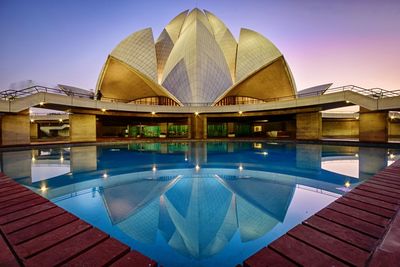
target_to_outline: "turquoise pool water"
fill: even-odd
[[[234,266],[274,240],[305,219],[318,211],[399,157],[400,151],[384,148],[350,147],[295,144],[236,142],[192,142],[188,143],[150,143],[114,145],[61,147],[8,152],[1,153],[1,170],[22,184],[41,194],[62,207],[165,266]]]

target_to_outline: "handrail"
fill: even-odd
[[[6,100],[11,101],[18,98],[27,96],[42,92],[47,93],[51,93],[64,95],[76,97],[91,98],[93,99],[94,95],[92,92],[85,93],[81,93],[70,91],[64,89],[58,88],[53,88],[42,86],[35,86],[37,85],[29,87],[19,90],[15,90],[9,89],[4,91],[0,91],[0,99],[2,100]]]
[[[258,101],[265,102],[292,100],[298,98],[318,96],[333,93],[349,91],[353,92],[376,99],[400,96],[400,90],[396,90],[392,91],[379,88],[366,89],[358,86],[350,85],[326,89],[313,92],[301,93],[294,96],[293,95],[273,98],[254,99]],[[80,93],[58,88],[53,88],[42,86],[33,86],[18,90],[10,90],[0,91],[0,100],[12,101],[19,98],[40,93],[50,93],[70,96],[75,97],[95,99],[95,95],[91,92],[85,93]],[[214,103],[211,102],[204,103],[181,103],[185,106],[191,106],[195,107],[210,106]],[[102,97],[102,101],[106,100],[108,102],[128,102],[125,100],[113,98]],[[150,105],[145,103],[134,103],[138,105]],[[245,101],[242,103],[237,104],[249,104]],[[158,104],[150,104],[154,106]]]

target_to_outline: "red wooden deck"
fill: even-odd
[[[129,247],[83,221],[30,190],[20,185],[0,172],[0,266],[38,266],[42,267],[49,266],[141,266],[145,267],[158,266],[156,262],[136,251],[132,251]]]
[[[400,266],[400,160],[399,160],[367,181],[295,227],[287,233],[245,260],[244,266],[248,267],[269,266],[380,266]]]

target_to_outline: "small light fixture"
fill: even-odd
[[[154,115],[157,113],[154,111],[152,111],[151,114]]]
[[[101,109],[102,112],[106,112],[106,109],[104,108]]]
[[[390,154],[389,157],[390,159],[394,159],[395,157],[395,155],[394,154]]]
[[[240,164],[238,169],[240,170],[238,171],[243,171],[243,167],[242,164]]]
[[[243,113],[243,111],[238,111],[239,115],[242,115]]]
[[[34,112],[31,110],[29,110],[29,114],[32,114]]]
[[[64,160],[64,157],[62,155],[60,158],[60,159],[61,164]]]
[[[42,106],[44,105],[44,102],[40,102],[39,105]]]
[[[268,152],[264,151],[262,154],[265,156],[269,155],[268,154]]]
[[[393,119],[391,120],[395,119],[395,116],[394,115],[390,115],[390,119]]]
[[[200,113],[196,111],[194,114],[196,115],[194,116],[198,116],[199,114]]]
[[[63,121],[60,117],[59,122],[63,122]]]
[[[40,190],[40,191],[44,193],[45,192],[49,189],[45,186],[47,185],[41,185]]]
[[[350,183],[349,181],[346,181],[344,185],[346,188],[349,188],[351,184]]]
[[[107,179],[108,178],[108,174],[106,173],[104,173],[102,177],[105,179]]]
[[[358,158],[359,156],[357,152],[354,156]]]
[[[200,166],[197,164],[196,163],[195,170],[198,171],[200,170]]]
[[[350,103],[350,101],[346,100],[346,103]]]
[[[187,161],[188,161],[188,158],[186,156],[184,160]]]
[[[37,159],[33,156],[32,155],[32,160],[31,158],[32,162],[33,162]]]
[[[153,165],[152,170],[154,172],[158,171],[157,170],[156,165]]]
[[[30,119],[30,123],[31,121],[33,124],[34,120],[35,119]]]

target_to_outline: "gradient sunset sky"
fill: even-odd
[[[272,41],[284,55],[292,70],[298,90],[325,83],[333,82],[335,86],[352,84],[368,88],[378,87],[391,90],[400,89],[400,0],[337,0],[333,1],[289,0],[278,1],[254,0],[200,0],[196,1],[172,0],[145,1],[133,0],[0,0],[0,90],[7,89],[11,83],[29,79],[50,84],[66,84],[89,89],[95,88],[98,75],[107,56],[119,42],[133,32],[150,26],[153,30],[155,40],[170,20],[183,10],[196,7],[208,10],[220,18],[238,39],[240,28],[248,28],[260,33]]]

